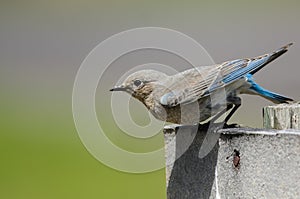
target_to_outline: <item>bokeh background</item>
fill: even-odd
[[[299,25],[300,13],[300,1],[262,1],[254,0],[247,3],[240,1],[160,1],[156,0],[148,1],[46,1],[2,1],[0,5],[0,98],[1,105],[0,126],[0,198],[108,198],[165,198],[165,181],[164,170],[143,174],[132,174],[116,171],[102,164],[92,157],[84,147],[77,134],[73,120],[71,102],[73,82],[81,62],[94,47],[109,36],[128,29],[147,26],[155,26],[175,29],[190,36],[203,45],[217,63],[232,59],[255,56],[271,51],[290,42],[295,42],[289,52],[259,72],[255,77],[261,85],[271,90],[290,96],[296,100],[300,99],[299,88],[300,84],[299,73],[300,29]],[[187,63],[173,56],[159,52],[144,51],[131,54],[115,62],[106,74],[107,80],[99,83],[97,111],[101,123],[105,125],[110,138],[121,147],[133,151],[149,151],[163,146],[162,134],[157,135],[149,141],[128,138],[118,129],[110,117],[106,117],[110,95],[107,91],[119,79],[117,75],[135,65],[150,62],[161,62],[179,67]],[[247,96],[243,98],[243,106],[231,121],[254,127],[262,127],[261,108],[271,103],[257,97]],[[149,120],[141,115],[146,114],[134,100],[131,105],[134,109],[133,116],[137,122],[143,125]]]

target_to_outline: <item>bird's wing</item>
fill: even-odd
[[[219,68],[215,65],[211,66],[200,67],[188,70],[178,74],[170,78],[169,82],[165,82],[165,86],[166,88],[163,94],[160,98],[160,103],[165,106],[172,107],[176,106],[180,104],[184,104],[191,103],[198,100],[211,86],[216,80],[218,76],[219,72]]]
[[[270,53],[260,56],[254,58],[244,59],[240,59],[223,63],[222,65],[221,63],[221,72],[223,77],[224,77],[222,81],[226,84],[230,83],[244,76],[248,73],[252,75],[258,71],[266,65],[286,52],[289,49],[287,48],[293,44],[291,43],[287,45],[271,53]]]
[[[248,74],[254,74],[266,65],[278,57],[286,52],[288,47],[293,44],[289,44],[271,53],[267,54],[253,58],[243,59],[239,59],[225,62],[219,65],[208,66],[204,67],[200,67],[193,69],[185,71],[173,77],[173,82],[167,86],[169,91],[164,93],[159,100],[162,105],[171,107],[176,106],[180,104],[184,104],[191,103],[196,101],[200,98],[208,95],[213,91],[223,87],[243,77]]]

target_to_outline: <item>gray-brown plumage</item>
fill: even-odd
[[[130,75],[121,85],[110,90],[113,91],[125,91],[143,103],[148,109],[157,119],[173,123],[182,124],[194,124],[205,120],[213,116],[215,120],[229,109],[233,108],[225,120],[226,123],[241,104],[241,99],[237,96],[240,94],[253,94],[261,96],[276,103],[284,103],[293,100],[284,96],[274,93],[263,88],[253,81],[252,75],[258,71],[263,67],[287,51],[287,48],[292,44],[289,44],[272,53],[249,59],[241,59],[230,61],[215,65],[199,67],[190,69],[172,76],[169,76],[161,72],[153,70],[141,70]]]

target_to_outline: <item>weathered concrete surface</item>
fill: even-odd
[[[268,106],[263,108],[263,124],[264,128],[271,129],[300,129],[300,106],[299,101],[298,103],[288,104],[283,104]]]
[[[226,132],[234,133],[248,132],[248,134],[225,134],[221,135],[219,143],[219,149],[217,167],[218,188],[221,198],[266,198],[270,199],[283,198],[300,198],[300,133],[289,131],[267,131],[257,130],[241,129],[237,132],[233,129],[227,129]],[[237,168],[233,165],[232,158],[226,159],[236,148],[240,153],[240,164]]]
[[[240,198],[244,199],[251,198],[300,198],[300,132],[293,130],[287,130],[281,131],[245,128],[231,129],[223,129],[217,131],[220,136],[212,151],[208,155],[203,158],[198,157],[200,148],[206,135],[205,128],[200,128],[188,150],[182,156],[176,156],[177,149],[182,152],[181,142],[187,145],[184,136],[184,132],[193,132],[186,129],[180,136],[176,136],[176,142],[174,142],[173,148],[167,148],[166,160],[172,163],[171,157],[177,159],[174,165],[167,167],[167,173],[169,173],[167,193],[168,198],[174,199],[215,198]],[[238,166],[234,166],[232,152],[237,149],[240,153],[239,157],[240,161]],[[166,140],[170,135],[175,136],[175,132],[169,129],[165,136]]]

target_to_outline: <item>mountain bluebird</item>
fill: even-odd
[[[286,52],[292,44],[291,43],[271,53],[252,58],[240,59],[225,62],[221,64],[193,68],[171,76],[169,76],[161,72],[153,70],[142,70],[132,74],[120,85],[109,91],[125,91],[143,103],[151,113],[157,119],[177,124],[193,124],[201,122],[211,118],[213,122],[229,110],[230,111],[224,120],[225,124],[241,105],[241,99],[238,94],[247,94],[258,95],[267,99],[275,103],[286,103],[293,100],[289,98],[264,89],[255,82],[252,76],[269,63]],[[225,99],[223,98],[225,92]]]

